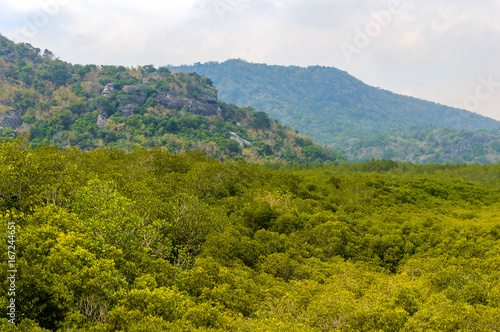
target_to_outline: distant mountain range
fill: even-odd
[[[353,160],[386,158],[424,163],[431,162],[471,162],[486,163],[497,162],[500,158],[494,142],[500,141],[500,122],[471,112],[397,94],[367,85],[343,71],[330,67],[313,66],[305,68],[294,66],[273,66],[251,63],[241,60],[229,60],[221,63],[216,62],[198,63],[188,66],[168,66],[172,71],[193,72],[210,77],[213,81],[222,99],[240,106],[251,106],[313,138],[320,143],[345,153]],[[439,127],[447,128],[456,133],[453,142],[442,142],[443,144],[430,144],[426,141],[418,141],[417,137],[432,138],[428,134]],[[484,130],[492,131],[487,133],[488,138],[468,145],[467,141],[471,136],[483,134]],[[468,147],[457,152],[452,146],[463,144]],[[474,149],[483,153],[477,154],[471,153],[473,146],[478,144],[482,146]],[[407,149],[399,148],[404,140]],[[400,137],[408,137],[400,142]],[[376,146],[370,144],[376,140]]]
[[[474,113],[396,94],[369,86],[340,70],[317,66],[305,68],[254,64],[239,60],[229,60],[222,63],[212,62],[187,66],[155,68],[151,65],[129,68],[118,66],[75,65],[56,59],[49,50],[43,51],[25,43],[17,44],[0,35],[0,138],[10,138],[25,135],[33,147],[51,143],[62,148],[77,147],[86,150],[102,147],[117,148],[128,151],[141,147],[164,147],[176,153],[199,149],[221,160],[230,158],[259,163],[270,162],[332,162],[386,159],[419,163],[496,163],[500,161],[500,122]]]

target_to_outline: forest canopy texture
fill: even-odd
[[[4,315],[0,320],[0,331],[438,331],[498,331],[500,315],[500,165],[417,165],[384,160],[353,164],[302,166],[298,164],[257,166],[240,161],[219,161],[200,152],[173,153],[161,148],[137,149],[127,153],[112,149],[97,149],[87,152],[74,148],[64,150],[51,146],[31,147],[22,137],[2,143],[0,147],[0,219],[6,230],[8,222],[16,224],[17,280],[17,327],[11,326]],[[0,271],[3,289],[8,289],[6,255],[4,250]],[[1,293],[0,306],[7,308],[7,294]],[[2,230],[2,242],[8,244],[8,233]]]

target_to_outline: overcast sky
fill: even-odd
[[[50,50],[64,61],[83,64],[110,64],[132,66],[151,64],[158,66],[170,64],[174,65],[239,58],[258,63],[305,66],[314,65],[332,66],[344,70],[368,84],[404,94],[453,106],[458,106],[500,120],[500,0],[467,1],[463,0],[202,0],[149,0],[135,1],[113,0],[108,1],[84,0],[0,0],[0,33],[17,42],[28,42],[37,47]]]

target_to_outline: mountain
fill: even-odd
[[[221,63],[215,62],[199,63],[189,66],[168,66],[172,71],[183,72],[193,72],[210,77],[214,82],[221,97],[229,102],[244,106],[251,106],[312,137],[320,143],[349,154],[352,160],[362,160],[368,157],[378,158],[381,154],[361,150],[357,155],[352,147],[364,140],[376,138],[380,135],[385,136],[415,128],[442,127],[458,130],[472,130],[474,135],[479,130],[494,130],[500,128],[500,122],[474,113],[394,93],[367,85],[343,71],[329,67],[314,66],[305,68],[294,66],[288,67],[249,63],[242,60],[229,60]],[[402,154],[398,159],[405,160],[422,161],[419,159],[408,159]],[[454,161],[443,154],[441,160]],[[478,162],[465,156],[466,162]],[[431,155],[441,152],[432,149]],[[486,160],[494,163],[495,158]]]
[[[230,158],[259,163],[268,162],[337,162],[345,159],[337,153],[315,143],[311,138],[304,136],[272,119],[265,112],[256,112],[248,107],[238,107],[220,101],[211,80],[198,74],[172,73],[165,67],[157,69],[151,65],[135,68],[118,66],[74,65],[55,58],[49,50],[43,51],[25,43],[17,44],[0,35],[0,137],[11,138],[26,134],[32,147],[50,144],[63,148],[78,147],[85,150],[106,147],[130,151],[138,148],[164,147],[177,153],[193,150],[200,150],[220,160]]]
[[[366,137],[351,141],[349,146],[340,151],[352,160],[389,159],[397,161],[405,161],[422,164],[435,163],[476,163],[483,164],[498,163],[500,159],[500,130],[487,131],[483,130],[461,130],[443,127],[413,127],[406,130],[387,131],[370,135]]]
[[[211,80],[197,74],[171,73],[167,68],[71,65],[27,44],[14,44],[0,36],[0,134],[7,138],[0,141],[0,221],[4,225],[3,242],[7,249],[0,274],[5,291],[0,296],[0,303],[7,309],[0,321],[0,331],[62,332],[103,331],[237,332],[262,331],[312,332],[333,331],[499,331],[500,306],[500,165],[431,164],[426,166],[387,160],[373,160],[357,163],[335,163],[343,158],[269,118],[266,113],[221,102]],[[415,136],[406,136],[407,131],[395,132],[393,137],[380,136],[381,145],[436,140],[436,145],[449,143],[454,152],[470,150],[478,155],[477,144],[485,143],[496,149],[493,133],[439,128],[413,128]],[[257,162],[280,161],[304,162],[254,165],[239,158]],[[379,141],[366,141],[358,150],[377,148]],[[455,145],[464,138],[469,145]]]

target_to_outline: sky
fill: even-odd
[[[237,58],[256,63],[303,66],[318,65],[334,67],[343,70],[370,85],[407,95],[465,109],[500,120],[500,0],[279,0],[146,0],[138,1],[116,0],[101,1],[91,0],[0,0],[0,33],[17,42],[27,42],[43,50],[48,49],[62,60],[73,63],[85,64],[138,66],[152,64],[156,66],[190,64],[198,62],[221,61]]]

